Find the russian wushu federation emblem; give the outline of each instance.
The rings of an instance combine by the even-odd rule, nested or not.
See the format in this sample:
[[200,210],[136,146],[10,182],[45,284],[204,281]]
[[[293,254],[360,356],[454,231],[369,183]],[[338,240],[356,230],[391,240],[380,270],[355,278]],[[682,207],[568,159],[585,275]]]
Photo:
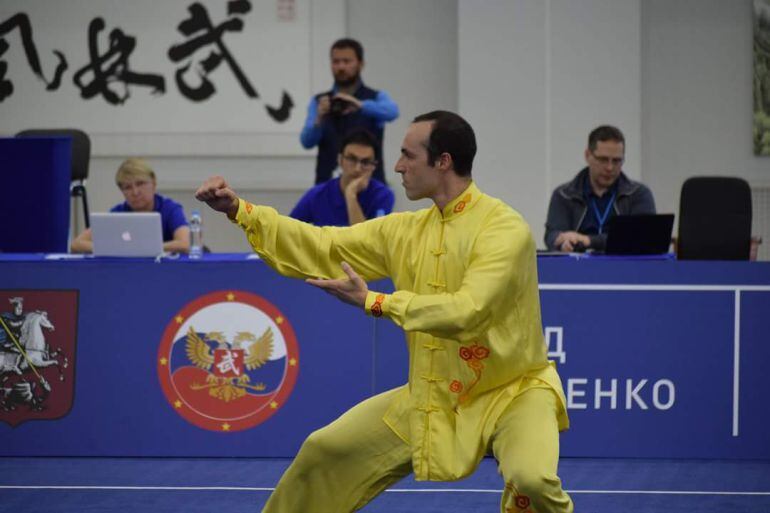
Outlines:
[[184,419],[201,428],[222,432],[238,431],[251,428],[267,420],[285,404],[293,389],[299,368],[299,353],[295,335],[290,323],[275,306],[260,296],[242,291],[218,291],[200,297],[187,304],[171,319],[164,332],[158,352],[157,367],[161,387],[172,408]]

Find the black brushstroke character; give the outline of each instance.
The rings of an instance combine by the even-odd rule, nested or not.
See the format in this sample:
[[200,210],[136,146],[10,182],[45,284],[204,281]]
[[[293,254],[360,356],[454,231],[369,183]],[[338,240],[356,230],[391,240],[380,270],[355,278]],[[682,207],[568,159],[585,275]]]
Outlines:
[[[241,87],[249,98],[256,99],[260,96],[242,70],[223,41],[224,32],[242,32],[244,24],[240,16],[250,13],[251,3],[247,0],[230,0],[227,9],[229,18],[215,27],[206,9],[202,4],[195,2],[188,7],[190,16],[178,25],[178,31],[189,39],[185,42],[171,47],[168,52],[169,58],[176,63],[187,60],[177,71],[175,75],[178,88],[183,95],[192,101],[199,102],[209,99],[217,90],[208,77],[224,60],[228,64]],[[281,106],[276,109],[267,105],[266,109],[273,119],[282,122],[288,119],[293,103],[291,97],[284,91]],[[192,86],[187,82],[186,77],[193,67],[192,55],[198,50],[209,45],[214,45],[215,49],[193,69],[200,85]]]
[[280,107],[276,108],[269,106],[265,106],[268,113],[275,121],[282,122],[286,121],[289,118],[291,110],[294,105],[291,96],[285,91],[283,91],[282,98],[282,102]]
[[[93,19],[89,25],[88,45],[91,62],[76,73],[73,79],[75,84],[81,91],[81,97],[89,100],[100,93],[107,102],[113,105],[122,105],[130,96],[129,85],[152,87],[152,94],[165,94],[165,80],[163,75],[139,73],[131,71],[128,60],[136,45],[136,38],[125,34],[121,29],[117,28],[111,31],[109,37],[109,47],[104,54],[100,54],[98,40],[99,33],[105,28],[105,22],[103,18],[98,17]],[[116,91],[112,89],[113,84],[122,84],[122,90]]]
[[[65,55],[57,49],[53,51],[59,61],[54,72],[52,80],[47,80],[44,75],[33,38],[32,27],[28,15],[24,13],[17,13],[0,24],[0,58],[10,47],[3,37],[14,29],[18,29],[20,34],[27,61],[34,74],[45,83],[48,91],[56,90],[60,86],[62,73],[69,67]],[[8,66],[6,62],[0,60],[0,102],[11,95],[14,89],[11,81],[4,79]]]

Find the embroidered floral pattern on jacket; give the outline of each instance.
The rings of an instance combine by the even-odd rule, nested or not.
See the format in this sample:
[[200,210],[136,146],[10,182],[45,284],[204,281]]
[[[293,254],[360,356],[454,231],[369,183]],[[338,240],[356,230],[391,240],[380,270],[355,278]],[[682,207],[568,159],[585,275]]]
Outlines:
[[375,301],[372,305],[370,309],[371,312],[374,317],[381,317],[383,313],[382,304],[385,298],[385,294],[378,294],[375,299]]
[[459,355],[473,371],[475,375],[474,380],[466,386],[464,393],[459,397],[459,401],[462,402],[467,399],[468,394],[475,384],[479,381],[484,368],[483,360],[489,356],[490,352],[488,348],[480,345],[476,341],[470,346],[461,346],[459,349]]
[[461,201],[456,204],[453,210],[455,213],[459,213],[463,211],[465,209],[466,205],[466,204],[470,202],[472,198],[471,194],[466,194],[462,199]]

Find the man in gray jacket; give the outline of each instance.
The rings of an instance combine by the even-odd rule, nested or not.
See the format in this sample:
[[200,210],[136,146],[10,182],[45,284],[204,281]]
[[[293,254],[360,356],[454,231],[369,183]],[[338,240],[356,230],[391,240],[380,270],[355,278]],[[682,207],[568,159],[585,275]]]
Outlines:
[[625,152],[625,140],[621,131],[614,126],[602,125],[593,130],[589,135],[585,156],[587,167],[580,171],[574,179],[556,188],[551,197],[546,224],[545,243],[548,249],[568,252],[604,249],[606,244],[606,227],[609,220],[616,215],[637,214],[655,214],[655,206],[652,192],[644,185],[629,179],[622,171]]

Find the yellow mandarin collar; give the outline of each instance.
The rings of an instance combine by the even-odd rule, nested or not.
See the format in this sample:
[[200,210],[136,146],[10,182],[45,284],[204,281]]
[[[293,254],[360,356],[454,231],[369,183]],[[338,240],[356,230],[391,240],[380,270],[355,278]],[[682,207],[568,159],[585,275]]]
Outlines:
[[442,221],[448,221],[463,214],[473,207],[477,203],[481,196],[481,192],[477,187],[472,180],[467,188],[445,206],[442,212]]

